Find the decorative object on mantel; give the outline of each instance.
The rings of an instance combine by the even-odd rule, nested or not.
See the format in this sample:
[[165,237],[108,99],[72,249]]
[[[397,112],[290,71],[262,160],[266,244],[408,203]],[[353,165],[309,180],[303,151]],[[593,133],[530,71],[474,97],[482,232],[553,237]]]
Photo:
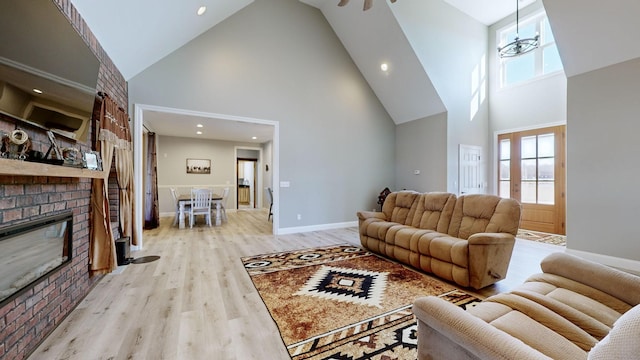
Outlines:
[[103,170],[102,165],[101,157],[99,153],[94,151],[88,151],[90,152],[85,152],[83,156],[83,166],[86,168],[90,170],[94,170],[101,171]]
[[[364,0],[363,12],[371,8],[373,4],[373,0]],[[342,7],[348,4],[349,0],[340,0],[338,6]],[[397,1],[395,0],[389,0],[392,2],[390,3],[394,3]]]
[[516,57],[527,53],[534,50],[539,47],[539,40],[540,36],[536,32],[536,35],[532,38],[519,39],[519,11],[518,0],[516,0],[516,33],[514,41],[511,42],[502,47],[498,47],[498,52],[500,57],[503,58]]
[[81,168],[85,166],[82,157],[81,159],[80,151],[76,148],[70,147],[62,148],[62,154],[64,162],[63,164],[64,166],[79,167]]
[[29,151],[31,150],[31,141],[27,133],[19,128],[9,133],[0,131],[0,136],[2,144],[0,148],[0,156],[4,158],[25,160]]
[[60,161],[60,164],[62,164],[64,160],[61,150],[56,141],[55,136],[52,131],[47,131],[47,135],[49,139],[51,144],[49,148],[44,157],[45,159],[48,158],[48,157],[52,150],[54,151],[52,155],[52,159],[55,155],[55,159]]

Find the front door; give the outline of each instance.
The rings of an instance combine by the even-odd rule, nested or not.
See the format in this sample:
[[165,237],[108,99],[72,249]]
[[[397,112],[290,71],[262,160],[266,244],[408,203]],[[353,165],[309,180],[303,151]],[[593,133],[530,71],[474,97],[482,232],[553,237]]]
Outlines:
[[498,159],[498,192],[500,196],[507,198],[514,198],[522,203],[522,211],[520,228],[556,234],[565,234],[566,175],[565,156],[565,132],[566,126],[557,126],[498,135],[499,150]]

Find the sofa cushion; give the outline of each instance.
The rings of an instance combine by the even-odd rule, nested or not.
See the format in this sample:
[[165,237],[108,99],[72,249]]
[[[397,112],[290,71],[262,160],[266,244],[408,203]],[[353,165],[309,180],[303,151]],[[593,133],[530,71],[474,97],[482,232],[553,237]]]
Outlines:
[[411,225],[416,228],[431,230],[446,233],[448,229],[456,201],[456,197],[454,194],[442,192],[433,192],[422,194],[417,200],[417,207]]
[[448,236],[441,236],[433,239],[430,244],[429,251],[431,257],[466,268],[468,265],[468,242],[460,239]]
[[450,236],[461,238],[466,240],[470,235],[481,232],[484,232],[491,218],[500,199],[499,197],[484,195],[465,195],[459,197],[456,203],[448,232]]
[[[387,196],[383,205],[382,211],[385,215],[388,221],[404,225],[410,225],[412,221],[417,205],[416,198],[420,196],[419,193],[412,191],[401,191],[392,193]],[[384,237],[380,238],[384,240]]]
[[614,326],[607,336],[605,337],[592,348],[588,355],[588,360],[599,360],[634,359],[640,357],[640,342],[637,340],[640,339],[640,306],[636,306],[625,313],[615,322]]
[[461,196],[457,199],[448,231],[449,235],[463,239],[468,239],[471,235],[484,232],[493,233],[508,233],[515,235],[519,226],[520,214],[520,205],[516,200],[510,199],[505,199],[492,195],[471,194]]

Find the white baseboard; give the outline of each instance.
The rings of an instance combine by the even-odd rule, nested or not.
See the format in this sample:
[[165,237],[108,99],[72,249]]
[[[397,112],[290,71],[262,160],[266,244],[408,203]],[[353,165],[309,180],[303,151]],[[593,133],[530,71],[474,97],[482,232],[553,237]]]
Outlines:
[[577,250],[569,249],[567,247],[566,252],[567,253],[574,255],[593,261],[609,266],[633,272],[640,273],[640,261],[616,257],[600,254]]
[[297,227],[280,228],[277,232],[278,235],[283,235],[297,233],[302,233],[307,232],[328,230],[345,228],[352,227],[358,227],[358,221],[351,221],[353,222],[348,222],[325,224]]

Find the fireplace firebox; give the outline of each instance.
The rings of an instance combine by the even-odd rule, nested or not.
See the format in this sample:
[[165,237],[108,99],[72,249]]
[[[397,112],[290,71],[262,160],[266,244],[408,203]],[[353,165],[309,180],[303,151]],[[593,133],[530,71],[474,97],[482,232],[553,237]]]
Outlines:
[[71,211],[38,219],[0,229],[0,306],[16,297],[24,291],[34,286],[41,280],[71,261],[72,250],[73,215]]

